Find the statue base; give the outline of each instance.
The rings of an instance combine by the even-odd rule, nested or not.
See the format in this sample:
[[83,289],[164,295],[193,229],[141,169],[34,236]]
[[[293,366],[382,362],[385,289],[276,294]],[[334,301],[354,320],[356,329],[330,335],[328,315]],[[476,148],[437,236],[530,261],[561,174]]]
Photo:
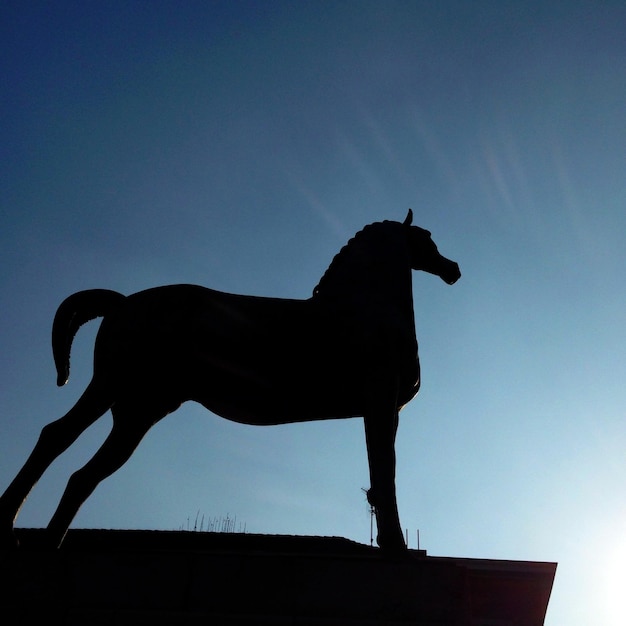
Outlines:
[[178,531],[70,530],[60,551],[41,551],[43,531],[35,529],[16,529],[22,547],[17,552],[0,554],[1,610],[12,623],[149,625],[244,624],[334,625],[343,624],[430,625],[447,626],[484,623],[518,626],[539,626],[543,624],[556,569],[555,563],[491,560],[427,556],[425,551],[409,550],[405,557],[387,558],[378,549],[341,538],[329,537],[273,536],[248,534]]

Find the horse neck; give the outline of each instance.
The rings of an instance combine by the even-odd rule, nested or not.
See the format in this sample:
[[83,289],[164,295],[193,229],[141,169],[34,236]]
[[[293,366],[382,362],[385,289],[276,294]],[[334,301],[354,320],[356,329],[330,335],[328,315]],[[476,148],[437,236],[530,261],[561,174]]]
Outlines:
[[318,296],[323,299],[345,307],[375,307],[387,310],[400,308],[413,314],[411,271],[409,253],[402,225],[393,223],[385,223],[386,228],[381,228],[377,234],[365,243],[355,243],[349,259],[339,267],[334,269],[331,284],[326,283]]

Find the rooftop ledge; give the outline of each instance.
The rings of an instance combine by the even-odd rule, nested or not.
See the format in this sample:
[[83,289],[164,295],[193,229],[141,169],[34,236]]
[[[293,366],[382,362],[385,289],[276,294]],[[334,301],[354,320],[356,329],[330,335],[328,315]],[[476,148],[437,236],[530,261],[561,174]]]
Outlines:
[[197,624],[199,619],[214,624],[282,624],[314,626],[324,624],[413,624],[417,626],[539,626],[543,625],[556,570],[556,563],[428,556],[424,550],[408,550],[404,557],[387,557],[378,549],[339,537],[294,536],[184,531],[110,530],[70,530],[60,551],[41,550],[43,531],[38,529],[15,529],[23,548],[15,552],[0,555],[0,574],[5,582],[0,588],[0,610],[12,616],[12,623],[29,623],[43,619],[61,624]]

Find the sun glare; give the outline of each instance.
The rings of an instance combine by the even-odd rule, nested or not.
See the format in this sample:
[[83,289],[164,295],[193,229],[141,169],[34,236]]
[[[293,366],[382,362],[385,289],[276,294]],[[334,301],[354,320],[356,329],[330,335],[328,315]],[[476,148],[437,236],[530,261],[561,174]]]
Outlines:
[[607,626],[623,626],[626,622],[626,535],[625,528],[621,528],[607,536],[605,545],[607,551],[600,576],[600,585],[598,590],[601,595],[601,604],[604,610],[605,619],[599,621]]

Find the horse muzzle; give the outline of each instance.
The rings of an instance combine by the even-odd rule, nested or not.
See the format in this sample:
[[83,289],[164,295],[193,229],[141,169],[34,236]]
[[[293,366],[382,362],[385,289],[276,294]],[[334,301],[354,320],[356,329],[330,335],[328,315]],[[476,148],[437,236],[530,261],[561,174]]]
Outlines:
[[450,285],[454,284],[461,277],[461,273],[458,265],[456,262],[446,259],[438,275],[443,281]]

